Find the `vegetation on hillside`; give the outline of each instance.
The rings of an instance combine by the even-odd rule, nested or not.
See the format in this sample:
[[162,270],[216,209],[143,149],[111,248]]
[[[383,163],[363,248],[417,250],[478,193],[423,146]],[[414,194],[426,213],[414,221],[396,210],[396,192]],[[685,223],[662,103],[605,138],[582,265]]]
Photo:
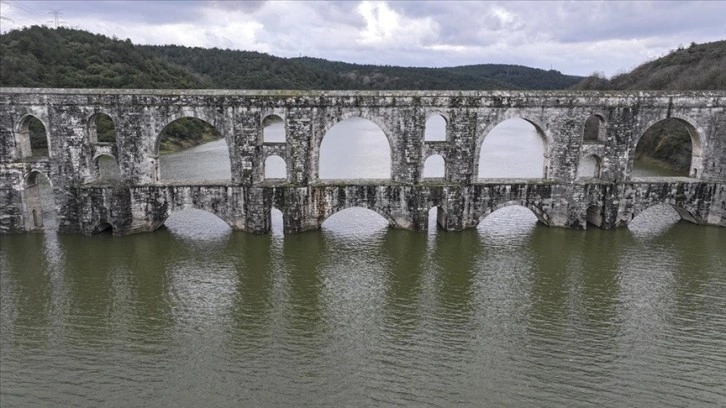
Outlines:
[[[726,40],[702,44],[693,43],[687,48],[679,48],[665,56],[643,64],[628,73],[617,75],[611,79],[596,74],[584,79],[574,87],[575,89],[596,90],[726,90]],[[691,137],[687,126],[678,120],[670,119],[658,123],[645,132],[636,149],[636,160],[648,160],[658,162],[685,175],[689,175],[692,147]]]
[[657,123],[647,130],[636,147],[635,160],[649,160],[664,164],[669,168],[678,172],[685,176],[689,174],[692,151],[692,143],[690,134],[687,128],[680,120],[671,118]]
[[155,56],[134,45],[129,40],[123,41],[79,30],[63,28],[52,29],[47,27],[35,26],[21,30],[11,31],[0,36],[0,86],[80,88],[193,88],[209,86],[194,75]]
[[96,122],[96,129],[97,141],[104,143],[116,143],[116,132],[115,127],[112,120],[109,116],[105,115],[97,115]]
[[607,90],[726,90],[726,40],[716,42],[700,44],[692,43],[688,48],[679,48],[665,56],[645,63],[628,73],[617,75],[610,80],[598,74],[594,74],[584,79],[573,88],[578,89]]
[[578,83],[582,77],[564,75],[557,71],[537,69],[512,65],[490,64],[443,68],[427,68],[363,65],[331,61],[315,58],[283,58],[257,52],[172,46],[142,46],[132,44],[130,40],[120,40],[75,29],[34,26],[0,35],[0,86],[44,87],[161,88],[291,89],[389,89],[393,90],[414,89],[563,89]]
[[160,134],[160,141],[159,149],[161,153],[165,153],[177,151],[192,147],[200,144],[220,139],[221,135],[212,125],[204,121],[194,118],[183,118],[175,121],[165,127]]
[[446,68],[428,68],[363,65],[306,57],[286,59],[256,52],[197,48],[168,45],[164,46],[141,46],[144,50],[201,76],[205,81],[213,83],[215,87],[226,88],[265,89],[375,89],[381,90],[432,89],[436,90],[495,89],[564,89],[577,83],[582,77],[564,75],[557,71],[548,71],[521,66],[488,64]]

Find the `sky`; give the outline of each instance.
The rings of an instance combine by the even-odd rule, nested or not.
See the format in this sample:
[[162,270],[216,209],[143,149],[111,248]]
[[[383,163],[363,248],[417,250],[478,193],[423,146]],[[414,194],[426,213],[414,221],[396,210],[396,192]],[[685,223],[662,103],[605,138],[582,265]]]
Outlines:
[[137,44],[173,44],[201,47],[259,51],[282,57],[307,56],[354,63],[434,67],[492,63],[516,64],[545,69],[554,69],[566,74],[587,75],[597,72],[609,76],[628,71],[643,63],[664,55],[680,46],[726,39],[726,1],[687,2],[683,1],[597,1],[517,2],[505,1],[346,1],[342,2],[270,1],[30,1],[2,0],[0,7],[0,32],[32,25],[62,25],[131,41]]

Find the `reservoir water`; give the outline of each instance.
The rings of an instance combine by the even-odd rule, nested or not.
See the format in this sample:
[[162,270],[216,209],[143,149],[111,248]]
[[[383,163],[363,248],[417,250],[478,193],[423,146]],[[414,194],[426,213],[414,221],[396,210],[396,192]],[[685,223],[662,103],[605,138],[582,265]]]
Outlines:
[[[726,406],[726,229],[679,222],[672,208],[652,207],[623,229],[575,231],[541,226],[527,209],[509,206],[490,215],[473,231],[443,232],[432,226],[427,233],[391,230],[381,216],[363,209],[346,209],[327,220],[320,231],[282,235],[280,213],[274,213],[273,234],[262,236],[233,231],[213,215],[192,209],[173,214],[160,231],[118,238],[103,233],[92,238],[51,232],[0,236],[0,407],[79,406],[107,407],[291,406],[330,407],[349,406],[562,406],[665,407]],[[321,176],[339,177],[335,165],[371,172],[364,177],[386,177],[388,155],[363,158],[356,152],[387,148],[385,138],[374,143],[367,122],[353,121],[334,126],[321,154]],[[542,177],[541,147],[525,125],[517,124],[502,132],[510,143],[486,141],[482,151],[494,160],[517,149],[516,160],[504,160],[492,167],[488,158],[479,167],[485,177]],[[162,178],[230,178],[226,144],[221,141],[162,157]]]

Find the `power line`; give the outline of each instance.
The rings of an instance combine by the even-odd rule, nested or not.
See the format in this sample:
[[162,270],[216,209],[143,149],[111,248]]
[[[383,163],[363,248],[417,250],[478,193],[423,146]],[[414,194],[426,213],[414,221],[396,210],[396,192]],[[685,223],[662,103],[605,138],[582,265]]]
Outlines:
[[57,9],[53,9],[48,12],[48,14],[49,14],[54,18],[48,22],[53,25],[56,29],[66,24],[67,24],[67,22],[60,19],[60,17],[62,14],[62,10]]
[[10,20],[14,26],[21,25],[27,22],[32,22],[38,25],[45,25],[45,23],[35,18],[39,11],[28,7],[28,6],[21,2],[16,2],[4,0],[0,0],[0,3],[8,8],[6,14],[10,15],[11,17],[4,16],[3,20]]
[[[5,15],[0,15],[0,21],[8,21],[12,24],[14,25],[15,24],[13,19],[9,17],[3,16]],[[8,7],[12,7],[12,4],[8,1],[0,1],[0,7],[2,7],[2,5],[7,5]]]

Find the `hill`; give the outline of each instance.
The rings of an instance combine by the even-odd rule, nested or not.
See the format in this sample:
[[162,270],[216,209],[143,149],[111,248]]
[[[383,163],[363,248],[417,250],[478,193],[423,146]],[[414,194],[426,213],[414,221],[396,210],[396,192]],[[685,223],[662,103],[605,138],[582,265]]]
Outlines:
[[[688,48],[679,48],[660,58],[643,64],[628,73],[618,75],[609,80],[597,75],[586,78],[574,87],[577,89],[610,90],[726,90],[726,41],[701,44],[692,43]],[[683,175],[688,175],[690,166],[692,147],[691,135],[686,127],[678,120],[668,119],[657,124],[646,132],[636,148],[636,159],[656,162]]]
[[583,77],[564,75],[559,72],[512,65],[488,64],[446,68],[424,68],[364,65],[330,61],[314,58],[283,58],[257,52],[174,46],[140,46],[130,42],[74,29],[34,26],[0,35],[0,86],[46,87],[157,88],[294,89],[455,89],[487,90],[492,89],[563,89],[578,83]]
[[155,56],[132,44],[129,40],[123,41],[84,31],[64,28],[52,29],[45,27],[34,26],[29,28],[9,32],[0,36],[0,86],[80,88],[197,88],[209,86],[194,75]]
[[598,75],[589,76],[573,88],[578,89],[603,90],[726,90],[726,40],[701,44],[692,43],[688,48],[679,48],[660,58],[644,63],[628,73],[617,75],[609,80]]
[[257,52],[196,48],[168,45],[164,46],[141,46],[145,51],[200,75],[206,80],[221,88],[272,89],[350,89],[395,90],[428,89],[440,90],[491,89],[564,89],[577,83],[582,77],[564,75],[557,71],[548,71],[521,66],[488,64],[447,68],[431,68],[363,65],[306,57],[287,59]]

